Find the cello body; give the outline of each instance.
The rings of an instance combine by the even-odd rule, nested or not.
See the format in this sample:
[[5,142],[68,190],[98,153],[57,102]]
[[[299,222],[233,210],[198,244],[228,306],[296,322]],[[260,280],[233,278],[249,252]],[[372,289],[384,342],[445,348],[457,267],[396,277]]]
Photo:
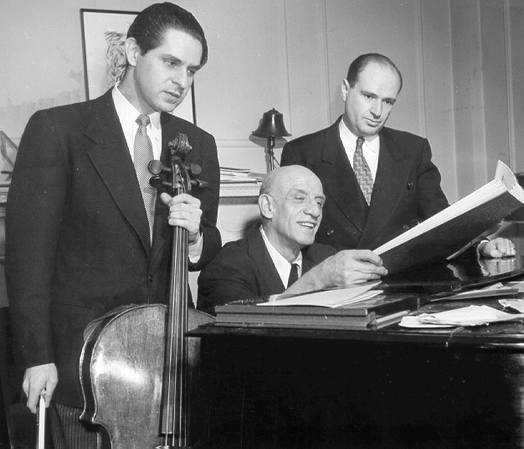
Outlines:
[[[84,408],[81,419],[103,427],[104,438],[109,437],[113,449],[147,449],[161,446],[164,438],[160,431],[160,419],[165,349],[166,306],[159,304],[129,306],[119,309],[101,319],[86,337],[80,359],[80,377],[84,402]],[[199,339],[186,337],[188,346],[188,358],[187,363],[189,392],[196,388],[199,365]],[[213,320],[211,316],[193,309],[188,309],[188,331]],[[198,405],[190,401],[189,408],[192,412]],[[198,435],[186,437],[196,440]],[[196,425],[191,421],[190,428]]]

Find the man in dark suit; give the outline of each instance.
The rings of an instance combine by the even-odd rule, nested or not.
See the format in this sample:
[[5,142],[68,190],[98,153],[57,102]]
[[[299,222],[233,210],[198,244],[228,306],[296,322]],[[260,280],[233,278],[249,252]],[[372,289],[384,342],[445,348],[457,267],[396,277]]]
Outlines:
[[[345,106],[344,114],[331,127],[289,142],[283,148],[281,165],[299,164],[308,167],[321,179],[326,195],[323,220],[316,237],[317,242],[331,245],[338,249],[357,248],[376,248],[445,208],[449,205],[440,185],[441,177],[439,171],[432,161],[432,154],[428,140],[419,136],[385,127],[386,123],[402,87],[402,76],[395,64],[388,58],[379,54],[364,54],[351,63],[347,77],[342,83],[341,93]],[[482,242],[478,249],[482,255],[494,257],[511,254],[514,246],[508,239],[496,239],[490,242]]]
[[[28,397],[27,405],[34,413],[39,396],[43,392],[47,406],[52,398],[64,427],[74,426],[82,406],[78,367],[84,329],[89,322],[121,305],[167,302],[172,224],[188,229],[190,269],[199,270],[213,258],[221,246],[220,235],[216,227],[218,200],[219,174],[216,144],[212,136],[194,125],[170,114],[181,103],[191,87],[195,73],[207,62],[207,43],[201,26],[189,12],[171,3],[151,5],[139,14],[129,29],[125,45],[127,68],[121,83],[98,99],[37,112],[30,120],[21,140],[7,206],[7,225],[6,271],[9,299],[18,353],[26,370],[23,387]],[[179,134],[185,133],[193,148],[185,160],[202,166],[201,179],[209,182],[209,188],[171,197],[166,192],[159,195],[140,182],[138,172],[146,168],[149,159],[169,160],[168,144]],[[96,447],[88,431],[85,446],[77,441],[55,442],[56,447]]]
[[308,169],[300,166],[290,166],[277,169],[267,175],[261,187],[258,202],[262,223],[261,227],[253,230],[246,238],[226,244],[211,263],[201,273],[198,280],[199,288],[198,308],[213,314],[216,305],[236,300],[282,293],[294,294],[331,287],[346,287],[355,283],[377,279],[387,273],[380,258],[370,250],[348,250],[337,253],[331,246],[314,243],[315,236],[322,219],[322,210],[325,200],[321,183],[317,176]]

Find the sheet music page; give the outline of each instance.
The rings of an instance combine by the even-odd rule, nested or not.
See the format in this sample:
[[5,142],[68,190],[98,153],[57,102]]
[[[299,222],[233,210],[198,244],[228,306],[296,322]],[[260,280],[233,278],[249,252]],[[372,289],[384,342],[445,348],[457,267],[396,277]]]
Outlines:
[[471,210],[508,191],[516,198],[520,201],[524,203],[524,191],[517,181],[516,177],[508,166],[502,162],[498,161],[494,179],[465,197],[411,229],[377,248],[374,252],[380,255],[404,243],[437,227],[466,212]]
[[506,186],[508,190],[511,194],[522,202],[524,202],[524,191],[518,182],[517,178],[511,170],[506,164],[499,160],[497,164],[495,177],[501,180]]
[[269,302],[260,303],[256,306],[267,306],[271,307],[278,306],[316,306],[336,308],[345,305],[357,303],[381,294],[383,290],[371,290],[376,286],[380,284],[380,281],[358,285],[350,288],[333,289],[318,291],[296,295],[283,295],[273,296],[269,298]]

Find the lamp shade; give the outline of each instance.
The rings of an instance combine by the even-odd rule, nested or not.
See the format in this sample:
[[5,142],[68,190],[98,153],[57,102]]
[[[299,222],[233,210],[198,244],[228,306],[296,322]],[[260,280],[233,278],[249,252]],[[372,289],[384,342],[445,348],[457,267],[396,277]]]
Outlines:
[[253,135],[259,137],[282,137],[291,135],[286,129],[283,122],[283,115],[273,108],[269,111],[264,113],[261,121],[259,126],[256,130],[252,132]]

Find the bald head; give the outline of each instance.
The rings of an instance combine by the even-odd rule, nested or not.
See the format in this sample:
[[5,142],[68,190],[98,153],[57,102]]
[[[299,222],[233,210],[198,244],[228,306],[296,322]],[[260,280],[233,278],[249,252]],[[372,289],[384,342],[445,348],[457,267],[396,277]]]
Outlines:
[[268,173],[265,178],[260,188],[260,194],[271,194],[271,192],[279,191],[283,191],[294,183],[304,180],[313,182],[322,192],[322,185],[320,180],[312,171],[305,167],[297,165],[292,165],[290,166],[280,167]]
[[264,180],[260,190],[259,202],[258,202],[264,230],[272,245],[285,257],[290,261],[294,260],[302,248],[312,244],[322,217],[322,209],[325,198],[320,180],[313,172],[302,166],[293,165],[279,168],[269,173]]

